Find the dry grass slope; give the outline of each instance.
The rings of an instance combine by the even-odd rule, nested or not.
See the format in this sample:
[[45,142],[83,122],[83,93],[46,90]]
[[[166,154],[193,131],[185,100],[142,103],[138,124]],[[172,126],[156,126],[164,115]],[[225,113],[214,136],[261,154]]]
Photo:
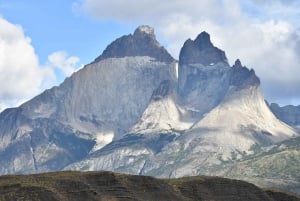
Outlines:
[[300,201],[300,197],[289,193],[270,190],[263,190],[252,184],[243,181],[226,179],[217,177],[189,177],[169,180],[165,179],[156,179],[152,177],[129,175],[107,172],[58,172],[53,173],[19,176],[0,176],[0,201],[9,201],[13,200],[20,201],[26,200],[37,201],[109,201],[190,201],[196,200],[235,201],[241,200],[245,201],[249,200],[253,201],[258,200],[275,201],[279,200]]

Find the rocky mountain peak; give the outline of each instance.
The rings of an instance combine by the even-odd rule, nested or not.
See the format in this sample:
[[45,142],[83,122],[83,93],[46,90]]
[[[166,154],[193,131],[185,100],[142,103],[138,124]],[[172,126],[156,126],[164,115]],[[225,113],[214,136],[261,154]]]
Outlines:
[[109,45],[107,47],[99,57],[95,59],[94,63],[95,63],[108,58],[120,58],[125,57],[144,56],[148,56],[153,58],[161,62],[171,63],[175,60],[167,51],[156,39],[153,28],[146,25],[142,25],[135,30],[133,34],[126,35],[119,38],[114,41]]
[[147,34],[145,35],[153,36],[155,39],[154,28],[151,27],[147,25],[142,25],[138,27],[134,32],[135,37],[136,36],[143,35]]
[[201,49],[205,49],[214,47],[213,46],[213,45],[210,39],[210,35],[206,32],[204,31],[200,33],[197,37],[194,42],[195,42],[195,44]]
[[236,68],[243,67],[240,60],[238,58],[235,62],[236,63],[232,66],[234,67],[238,67]]
[[250,86],[256,86],[260,85],[260,81],[258,77],[256,75],[254,70],[252,69],[249,70],[247,67],[244,67],[239,59],[237,59],[231,69],[231,71],[230,84],[238,87],[239,88],[244,88]]
[[228,66],[228,62],[226,57],[225,52],[214,46],[210,39],[210,35],[206,32],[203,32],[199,34],[195,40],[188,39],[184,44],[180,52],[179,61],[180,64],[201,64],[205,66],[213,65],[214,64],[219,63],[223,63],[227,66]]

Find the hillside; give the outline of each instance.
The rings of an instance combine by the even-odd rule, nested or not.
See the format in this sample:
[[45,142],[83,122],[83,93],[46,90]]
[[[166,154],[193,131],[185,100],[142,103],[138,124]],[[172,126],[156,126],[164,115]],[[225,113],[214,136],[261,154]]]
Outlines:
[[190,201],[195,200],[217,200],[224,201],[228,200],[233,201],[237,200],[250,201],[260,200],[273,201],[281,200],[298,201],[300,197],[289,193],[270,190],[264,190],[259,188],[252,184],[243,181],[226,179],[217,177],[201,177],[201,176],[167,180],[157,179],[151,177],[130,175],[107,172],[61,172],[57,173],[50,173],[34,175],[20,176],[4,176],[0,177],[0,201],[6,201],[17,200],[50,201],[61,200],[59,201],[99,200],[111,201],[140,200],[154,200],[175,201],[186,200]]
[[286,123],[299,129],[300,129],[300,105],[296,106],[290,105],[282,106],[282,107],[275,103],[273,103],[269,105],[269,106],[272,111],[276,116],[277,118]]

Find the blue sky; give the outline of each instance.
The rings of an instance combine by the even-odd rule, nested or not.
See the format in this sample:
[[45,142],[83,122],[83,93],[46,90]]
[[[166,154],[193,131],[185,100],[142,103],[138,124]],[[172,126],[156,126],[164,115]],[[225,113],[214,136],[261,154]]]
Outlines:
[[72,6],[74,2],[73,0],[55,0],[49,1],[27,0],[0,0],[0,14],[8,21],[14,24],[22,25],[25,35],[31,38],[31,42],[39,58],[42,63],[47,61],[47,57],[53,52],[60,50],[64,50],[70,55],[78,55],[82,64],[90,63],[96,56],[98,56],[106,45],[121,35],[126,33],[130,33],[134,27],[134,26],[127,25],[112,21],[100,21],[74,12]]
[[176,59],[182,45],[186,39],[195,37],[204,30],[210,33],[212,41],[218,47],[226,51],[230,64],[234,63],[235,59],[240,58],[243,64],[250,68],[253,68],[261,79],[264,93],[267,100],[271,102],[277,102],[281,104],[300,104],[300,57],[300,0],[275,0],[271,1],[257,0],[174,0],[170,1],[148,0],[112,0],[108,1],[94,0],[55,0],[49,1],[27,0],[0,0],[0,108],[16,106],[41,92],[45,89],[62,82],[65,77],[99,56],[108,44],[122,35],[132,33],[139,24],[148,24],[154,27],[158,39]]

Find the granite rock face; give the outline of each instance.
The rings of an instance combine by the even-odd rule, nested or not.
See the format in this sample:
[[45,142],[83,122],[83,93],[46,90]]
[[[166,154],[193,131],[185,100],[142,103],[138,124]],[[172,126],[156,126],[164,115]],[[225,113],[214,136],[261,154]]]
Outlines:
[[221,50],[214,46],[210,40],[210,35],[206,32],[201,32],[194,41],[190,39],[187,40],[184,44],[180,52],[179,61],[180,64],[201,64],[205,66],[207,66],[211,64],[223,63],[228,64],[228,62],[224,51]]
[[95,59],[95,62],[108,58],[119,58],[131,56],[148,56],[153,58],[157,60],[157,61],[169,63],[174,62],[173,58],[167,51],[164,47],[162,47],[156,39],[153,28],[145,25],[137,28],[133,35],[129,35],[123,36],[119,38],[109,45],[104,51],[102,55]]
[[231,76],[229,82],[230,85],[235,86],[240,88],[252,86],[258,86],[260,85],[260,81],[258,77],[255,74],[254,70],[252,69],[250,70],[241,64],[240,60],[238,58],[235,63],[231,69]]
[[[28,117],[22,113],[22,108],[5,110],[0,116],[2,120],[1,125],[2,137],[0,157],[0,161],[1,165],[0,170],[1,174],[18,174],[44,172],[51,170],[58,170],[75,161],[81,160],[88,155],[90,151],[95,145],[95,141],[91,139],[87,139],[80,137],[88,134],[79,131],[75,131],[70,127],[54,119],[38,118],[33,119]],[[3,135],[4,132],[7,135]]]
[[180,52],[179,58],[178,77],[178,93],[181,98],[182,104],[187,106],[198,112],[200,116],[204,114],[220,103],[224,96],[229,85],[229,80],[230,68],[224,51],[221,50],[214,46],[210,40],[210,35],[205,32],[201,32],[195,40],[188,39],[184,44]]
[[4,165],[0,168],[0,174],[29,173],[60,170],[65,166],[78,160],[99,149],[113,140],[121,138],[139,119],[151,100],[154,90],[158,89],[161,83],[174,83],[176,79],[175,61],[169,54],[156,40],[152,28],[143,26],[137,29],[133,35],[125,36],[109,45],[100,58],[72,75],[59,86],[45,91],[41,94],[17,108],[4,110],[0,115],[0,151],[1,159]]

